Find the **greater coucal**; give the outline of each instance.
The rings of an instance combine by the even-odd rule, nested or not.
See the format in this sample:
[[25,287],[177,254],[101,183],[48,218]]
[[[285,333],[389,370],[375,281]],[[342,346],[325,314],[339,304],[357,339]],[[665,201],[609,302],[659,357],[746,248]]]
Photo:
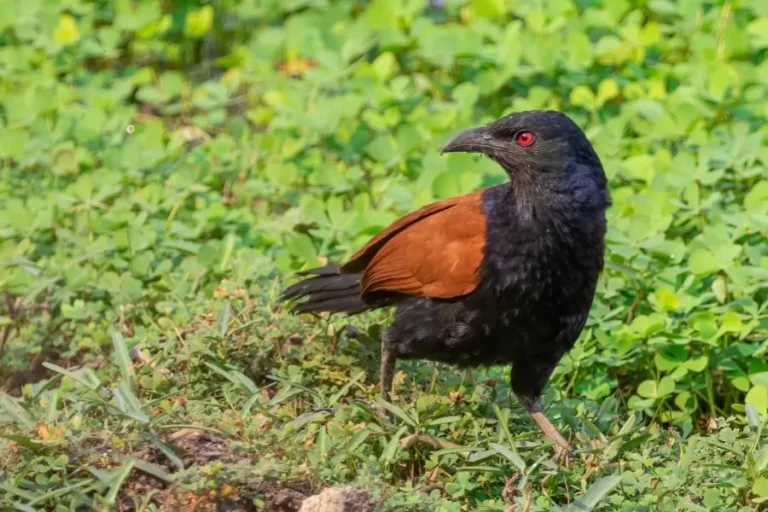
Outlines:
[[503,166],[510,182],[429,204],[397,220],[373,238],[343,265],[330,265],[301,272],[313,276],[286,288],[281,300],[305,299],[293,307],[294,312],[344,312],[351,314],[386,306],[397,305],[393,324],[383,331],[381,343],[381,394],[389,399],[396,359],[427,359],[465,367],[512,363],[511,388],[545,434],[568,452],[569,444],[543,414],[539,397],[561,357],[571,348],[585,325],[604,260],[605,212],[611,203],[602,163],[582,130],[566,115],[553,111],[530,111],[508,115],[485,126],[472,128],[458,134],[443,147],[442,152],[481,152]]

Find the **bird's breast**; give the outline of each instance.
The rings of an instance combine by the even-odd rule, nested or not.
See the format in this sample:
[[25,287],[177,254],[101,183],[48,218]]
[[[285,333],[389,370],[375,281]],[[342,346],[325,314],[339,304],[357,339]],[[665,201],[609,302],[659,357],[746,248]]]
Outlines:
[[528,315],[532,309],[546,313],[550,310],[567,311],[584,302],[587,308],[591,302],[595,284],[603,264],[603,240],[599,233],[593,236],[576,226],[562,224],[545,226],[535,229],[518,228],[507,231],[496,229],[489,230],[482,274],[483,280],[499,302],[505,306]]

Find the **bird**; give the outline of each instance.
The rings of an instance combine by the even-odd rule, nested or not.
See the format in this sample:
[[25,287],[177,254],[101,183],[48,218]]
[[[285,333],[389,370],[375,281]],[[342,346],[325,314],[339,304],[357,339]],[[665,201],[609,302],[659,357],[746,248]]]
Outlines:
[[380,396],[389,402],[396,361],[418,359],[440,362],[459,368],[511,365],[510,388],[544,434],[551,439],[557,451],[573,454],[570,444],[545,416],[541,401],[542,393],[559,361],[574,346],[587,321],[604,265],[606,213],[612,202],[602,162],[583,130],[568,115],[551,109],[513,112],[489,123],[462,130],[443,146],[440,154],[460,152],[482,154],[505,169],[507,181],[425,205],[396,220],[373,237],[343,264],[330,264],[297,273],[304,279],[284,289],[279,302],[293,301],[292,313],[342,313],[353,315],[380,308],[396,308],[391,324],[381,330]]

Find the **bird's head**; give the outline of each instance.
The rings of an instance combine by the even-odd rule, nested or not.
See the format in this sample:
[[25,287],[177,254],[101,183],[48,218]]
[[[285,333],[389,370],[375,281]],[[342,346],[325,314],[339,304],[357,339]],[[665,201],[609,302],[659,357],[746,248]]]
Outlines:
[[484,154],[496,161],[505,169],[512,182],[541,183],[559,179],[573,172],[592,174],[595,179],[604,182],[605,176],[600,160],[583,131],[567,115],[554,111],[528,111],[508,115],[487,125],[468,129],[455,136],[443,147],[441,153],[456,152],[475,152]]

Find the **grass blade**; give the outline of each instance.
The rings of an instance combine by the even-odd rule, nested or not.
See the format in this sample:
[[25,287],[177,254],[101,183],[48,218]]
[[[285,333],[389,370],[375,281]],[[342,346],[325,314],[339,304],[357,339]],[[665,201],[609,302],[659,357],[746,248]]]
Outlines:
[[220,261],[219,268],[219,272],[224,273],[227,268],[233,252],[236,240],[236,236],[232,233],[228,233],[224,239],[224,245]]
[[92,390],[96,390],[100,384],[96,385],[82,377],[76,373],[71,371],[52,363],[48,362],[43,362],[42,365],[48,369],[62,375],[70,378],[75,381]]
[[498,420],[507,442],[510,446],[514,446],[514,440],[510,431],[508,427],[507,420],[506,416],[497,404],[493,405],[494,412]]
[[331,407],[335,405],[341,397],[345,395],[351,387],[353,385],[365,376],[365,371],[361,371],[341,388],[338,392],[331,397],[328,403],[328,406]]
[[516,467],[524,474],[526,470],[526,465],[522,458],[519,455],[508,448],[507,447],[497,443],[489,443],[489,446],[493,449],[500,455],[504,457]]
[[151,420],[142,409],[138,400],[127,381],[122,380],[115,391],[114,395],[117,403],[117,406],[123,414],[136,420],[144,424],[148,424]]
[[184,463],[168,445],[159,439],[158,435],[152,434],[151,438],[153,443],[169,460],[173,465],[177,467],[180,471],[185,469]]
[[212,370],[232,383],[251,394],[258,393],[259,389],[253,381],[245,375],[240,372],[234,370],[228,371],[210,362],[205,362],[205,365]]
[[60,390],[57,388],[49,391],[47,399],[48,403],[46,408],[45,419],[46,423],[50,424],[54,423],[58,415],[58,405]]
[[120,369],[121,375],[132,383],[133,382],[134,374],[133,367],[125,341],[122,335],[118,331],[113,331],[112,336],[114,356]]
[[0,395],[0,408],[3,408],[18,424],[27,429],[34,429],[35,423],[31,416],[12,398],[3,391]]
[[166,483],[171,483],[171,477],[163,468],[156,464],[133,457],[127,456],[123,456],[119,458],[124,462],[133,461],[134,467],[138,470],[154,477]]
[[322,401],[322,397],[315,391],[307,387],[300,384],[283,378],[272,374],[270,374],[266,377],[282,384],[286,387],[281,389],[276,396],[283,392],[284,390],[287,391],[291,388],[297,388],[304,392],[310,394],[313,398],[318,399]]
[[25,436],[14,434],[0,434],[0,438],[4,438],[14,442],[18,445],[28,449],[37,455],[46,451],[46,446],[43,444],[36,441],[31,438]]
[[115,476],[109,491],[106,496],[104,501],[105,501],[107,505],[114,505],[116,501],[120,489],[134,467],[134,460],[129,460],[120,468]]
[[385,468],[389,466],[394,459],[399,447],[399,442],[401,438],[407,430],[408,426],[402,426],[396,433],[389,442],[384,450],[381,455],[379,460]]
[[407,413],[401,408],[395,405],[385,401],[381,397],[377,397],[376,403],[383,407],[388,411],[397,416],[404,422],[408,425],[415,428],[417,425],[414,419]]
[[431,420],[425,421],[424,426],[437,426],[450,423],[455,423],[461,420],[463,416],[456,415],[451,416],[447,416]]
[[368,438],[370,434],[370,430],[364,428],[356,433],[348,440],[344,449],[348,453],[354,453]]
[[499,468],[494,466],[485,466],[479,465],[481,466],[463,466],[456,469],[457,472],[477,472],[496,473],[500,473],[503,471]]
[[28,505],[30,506],[47,501],[58,496],[64,495],[68,493],[73,490],[90,485],[92,482],[88,480],[84,480],[75,484],[52,490],[38,497],[34,500],[29,502]]
[[621,477],[617,475],[613,475],[601,479],[596,482],[581,496],[566,508],[564,512],[587,512],[593,510],[596,505],[614,488],[619,484]]
[[226,335],[231,315],[231,303],[228,299],[224,303],[221,314],[219,320],[219,333],[223,338]]
[[37,498],[37,496],[19,488],[7,482],[0,482],[0,490],[3,490],[8,493],[13,495],[18,496],[31,501]]

